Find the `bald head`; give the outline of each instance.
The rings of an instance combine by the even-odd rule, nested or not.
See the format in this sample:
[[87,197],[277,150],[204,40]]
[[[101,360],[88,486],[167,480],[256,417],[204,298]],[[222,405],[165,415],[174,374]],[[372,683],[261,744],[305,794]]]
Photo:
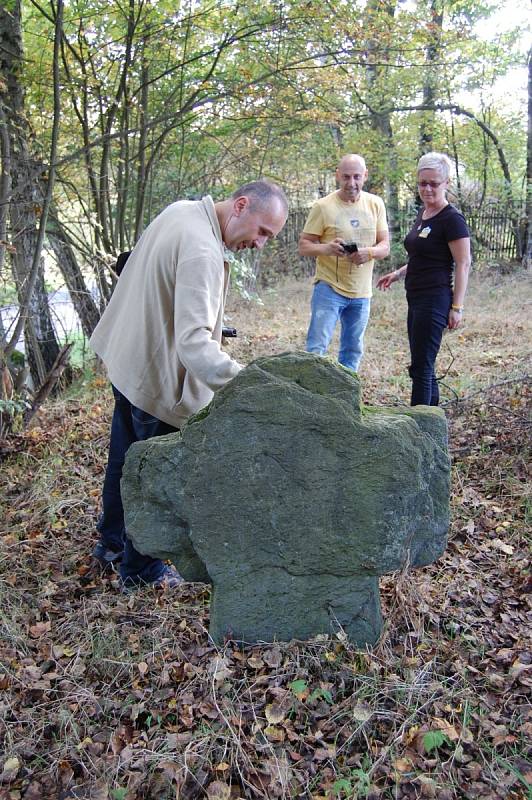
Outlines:
[[342,157],[338,165],[336,172],[336,178],[339,186],[338,193],[339,198],[344,202],[349,203],[353,203],[358,200],[364,184],[367,178],[368,174],[365,162],[361,156],[354,154],[349,154]]
[[338,171],[342,171],[346,169],[352,170],[357,169],[366,172],[366,164],[364,158],[359,155],[355,154],[347,154],[342,157],[339,162],[337,169]]

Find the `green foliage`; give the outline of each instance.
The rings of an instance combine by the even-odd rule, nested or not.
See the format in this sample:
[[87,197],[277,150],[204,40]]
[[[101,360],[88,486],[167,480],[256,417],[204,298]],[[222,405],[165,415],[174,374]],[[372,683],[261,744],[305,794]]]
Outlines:
[[334,797],[350,799],[366,797],[369,791],[371,780],[368,771],[362,768],[356,768],[349,771],[349,777],[343,777],[338,779],[333,783],[332,790]]
[[[124,7],[101,0],[78,0],[65,8],[60,156],[55,203],[79,250],[91,264],[95,253],[112,253],[131,246],[149,220],[173,199],[209,194],[218,200],[247,179],[265,176],[279,180],[304,205],[315,199],[319,185],[332,189],[332,175],[338,155],[352,150],[364,153],[370,169],[368,188],[382,194],[390,206],[415,196],[414,177],[421,123],[431,132],[431,147],[455,154],[460,165],[463,192],[477,201],[508,194],[495,146],[475,121],[457,113],[416,110],[429,80],[435,104],[452,104],[473,93],[480,120],[495,131],[511,168],[514,196],[518,199],[525,167],[524,114],[495,102],[492,88],[499,78],[526,61],[517,28],[490,41],[478,37],[475,26],[497,6],[475,0],[460,0],[442,7],[441,25],[433,21],[433,3],[338,2],[335,16],[318,0],[238,3],[234,0],[215,5],[205,0],[177,7],[166,1],[136,5],[134,16]],[[28,4],[24,8],[25,78],[29,114],[38,151],[46,155],[51,131],[52,77],[52,24],[39,7]],[[254,276],[250,260],[233,265],[234,286],[246,297]]]
[[259,303],[261,302],[255,290],[256,286],[256,273],[254,265],[254,251],[242,251],[238,256],[230,252],[226,251],[225,256],[230,265],[231,275],[231,286],[240,296],[247,300],[253,300]]
[[115,788],[117,789],[112,789],[110,792],[112,799],[113,800],[125,800],[126,797],[128,793],[128,789],[126,788]]
[[19,350],[15,349],[11,354],[9,359],[12,365],[20,368],[24,366],[26,361],[24,353]]
[[0,287],[0,307],[15,304],[18,302],[18,298],[17,294],[16,287],[13,283],[9,282],[4,282]]
[[22,427],[23,415],[29,405],[26,401],[21,398],[13,398],[11,399],[0,399],[0,438],[4,437],[8,434],[18,432]]
[[325,700],[327,703],[332,704],[333,700],[331,693],[329,690],[321,688],[322,687],[317,687],[309,696],[309,701],[320,700]]
[[335,781],[333,785],[333,793],[335,797],[347,796],[351,796],[353,788],[351,781],[345,778],[342,778]]
[[424,734],[423,739],[423,745],[426,752],[429,753],[440,748],[442,746],[451,744],[449,738],[440,730],[433,730],[435,731],[430,731]]
[[18,414],[23,413],[27,407],[27,403],[23,400],[11,399],[0,399],[0,414],[4,414],[14,418]]
[[289,684],[289,688],[295,695],[299,695],[303,693],[307,690],[308,686],[306,681],[302,679],[296,679]]
[[59,345],[63,345],[69,342],[73,342],[73,347],[70,352],[69,361],[70,366],[77,370],[83,370],[88,360],[93,360],[94,353],[90,347],[88,340],[82,331],[70,331],[66,337],[60,337]]

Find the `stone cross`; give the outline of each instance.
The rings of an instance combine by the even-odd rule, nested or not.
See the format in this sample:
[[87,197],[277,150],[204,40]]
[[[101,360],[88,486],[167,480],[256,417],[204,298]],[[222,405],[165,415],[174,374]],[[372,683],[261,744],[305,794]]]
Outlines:
[[322,356],[297,352],[255,360],[217,394],[211,404],[190,420],[181,432],[134,444],[128,453],[122,484],[127,531],[139,552],[170,559],[187,580],[212,583],[210,634],[217,643],[229,638],[250,642],[301,639],[342,630],[358,645],[376,642],[381,630],[378,577],[408,564],[418,567],[433,562],[445,548],[449,519],[449,464],[446,421],[442,410],[426,406],[383,408],[361,406],[359,377]]

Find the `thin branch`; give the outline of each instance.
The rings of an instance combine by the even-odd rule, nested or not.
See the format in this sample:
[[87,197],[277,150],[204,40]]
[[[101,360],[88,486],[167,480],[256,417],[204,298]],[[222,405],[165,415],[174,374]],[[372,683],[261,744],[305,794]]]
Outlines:
[[498,382],[497,382],[481,388],[463,397],[459,397],[439,404],[442,406],[448,406],[454,404],[469,402],[472,398],[490,391],[501,386],[519,383],[526,383],[531,381],[532,378],[529,374],[515,378],[508,379]]
[[[71,349],[73,348],[73,341],[62,347],[41,387],[35,396],[30,408],[25,411],[23,421],[24,427],[27,427],[32,418],[45,401],[52,391],[68,364]],[[58,0],[58,7],[62,2],[62,0]]]
[[[234,89],[230,91],[223,91],[208,93],[199,99],[200,89],[196,89],[183,107],[177,111],[173,108],[169,111],[159,115],[145,125],[146,129],[151,129],[167,121],[173,121],[168,130],[172,130],[182,124],[182,119],[185,115],[210,103],[214,104],[234,97],[236,93]],[[124,135],[124,132],[119,130],[112,133],[100,135],[89,143],[58,160],[54,165],[58,167],[75,160],[81,155],[85,154],[88,150]],[[291,69],[295,69],[304,65],[308,66],[308,62],[318,60],[322,57],[334,55],[327,50],[322,53],[317,53],[297,59],[282,67],[281,72],[283,73]],[[260,85],[280,72],[275,69],[268,69],[254,79],[245,82],[238,87],[239,93],[244,93],[249,89],[255,86]],[[127,135],[136,135],[139,131],[139,127],[133,127],[127,131]],[[314,69],[326,69],[331,65],[325,64],[316,64]],[[202,86],[207,78],[203,78],[201,84]],[[168,97],[165,104],[168,106]],[[212,71],[208,71],[208,77]]]

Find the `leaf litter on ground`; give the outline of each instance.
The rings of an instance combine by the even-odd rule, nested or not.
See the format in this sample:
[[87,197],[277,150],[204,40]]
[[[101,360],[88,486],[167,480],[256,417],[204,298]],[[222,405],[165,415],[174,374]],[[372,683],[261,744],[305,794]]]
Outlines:
[[[31,428],[2,444],[3,466],[0,604],[2,621],[0,724],[3,756],[0,765],[0,799],[79,798],[137,800],[153,798],[309,798],[514,798],[529,798],[532,775],[528,749],[531,738],[530,686],[529,447],[531,389],[524,346],[508,333],[509,308],[515,325],[529,331],[520,280],[494,275],[471,287],[470,322],[451,341],[453,367],[443,380],[452,459],[452,523],[447,551],[437,563],[421,570],[399,572],[380,581],[385,627],[377,647],[357,651],[340,631],[305,642],[215,647],[208,637],[209,587],[187,583],[171,595],[147,589],[130,596],[120,595],[116,575],[102,575],[90,563],[105,462],[111,400],[105,379],[96,375],[80,394],[53,401],[40,411]],[[283,285],[265,294],[263,307],[234,301],[231,323],[240,329],[230,348],[241,359],[303,346],[310,286],[301,282]],[[388,296],[375,298],[362,375],[366,402],[407,403],[404,299]],[[491,292],[504,280],[504,294]]]

